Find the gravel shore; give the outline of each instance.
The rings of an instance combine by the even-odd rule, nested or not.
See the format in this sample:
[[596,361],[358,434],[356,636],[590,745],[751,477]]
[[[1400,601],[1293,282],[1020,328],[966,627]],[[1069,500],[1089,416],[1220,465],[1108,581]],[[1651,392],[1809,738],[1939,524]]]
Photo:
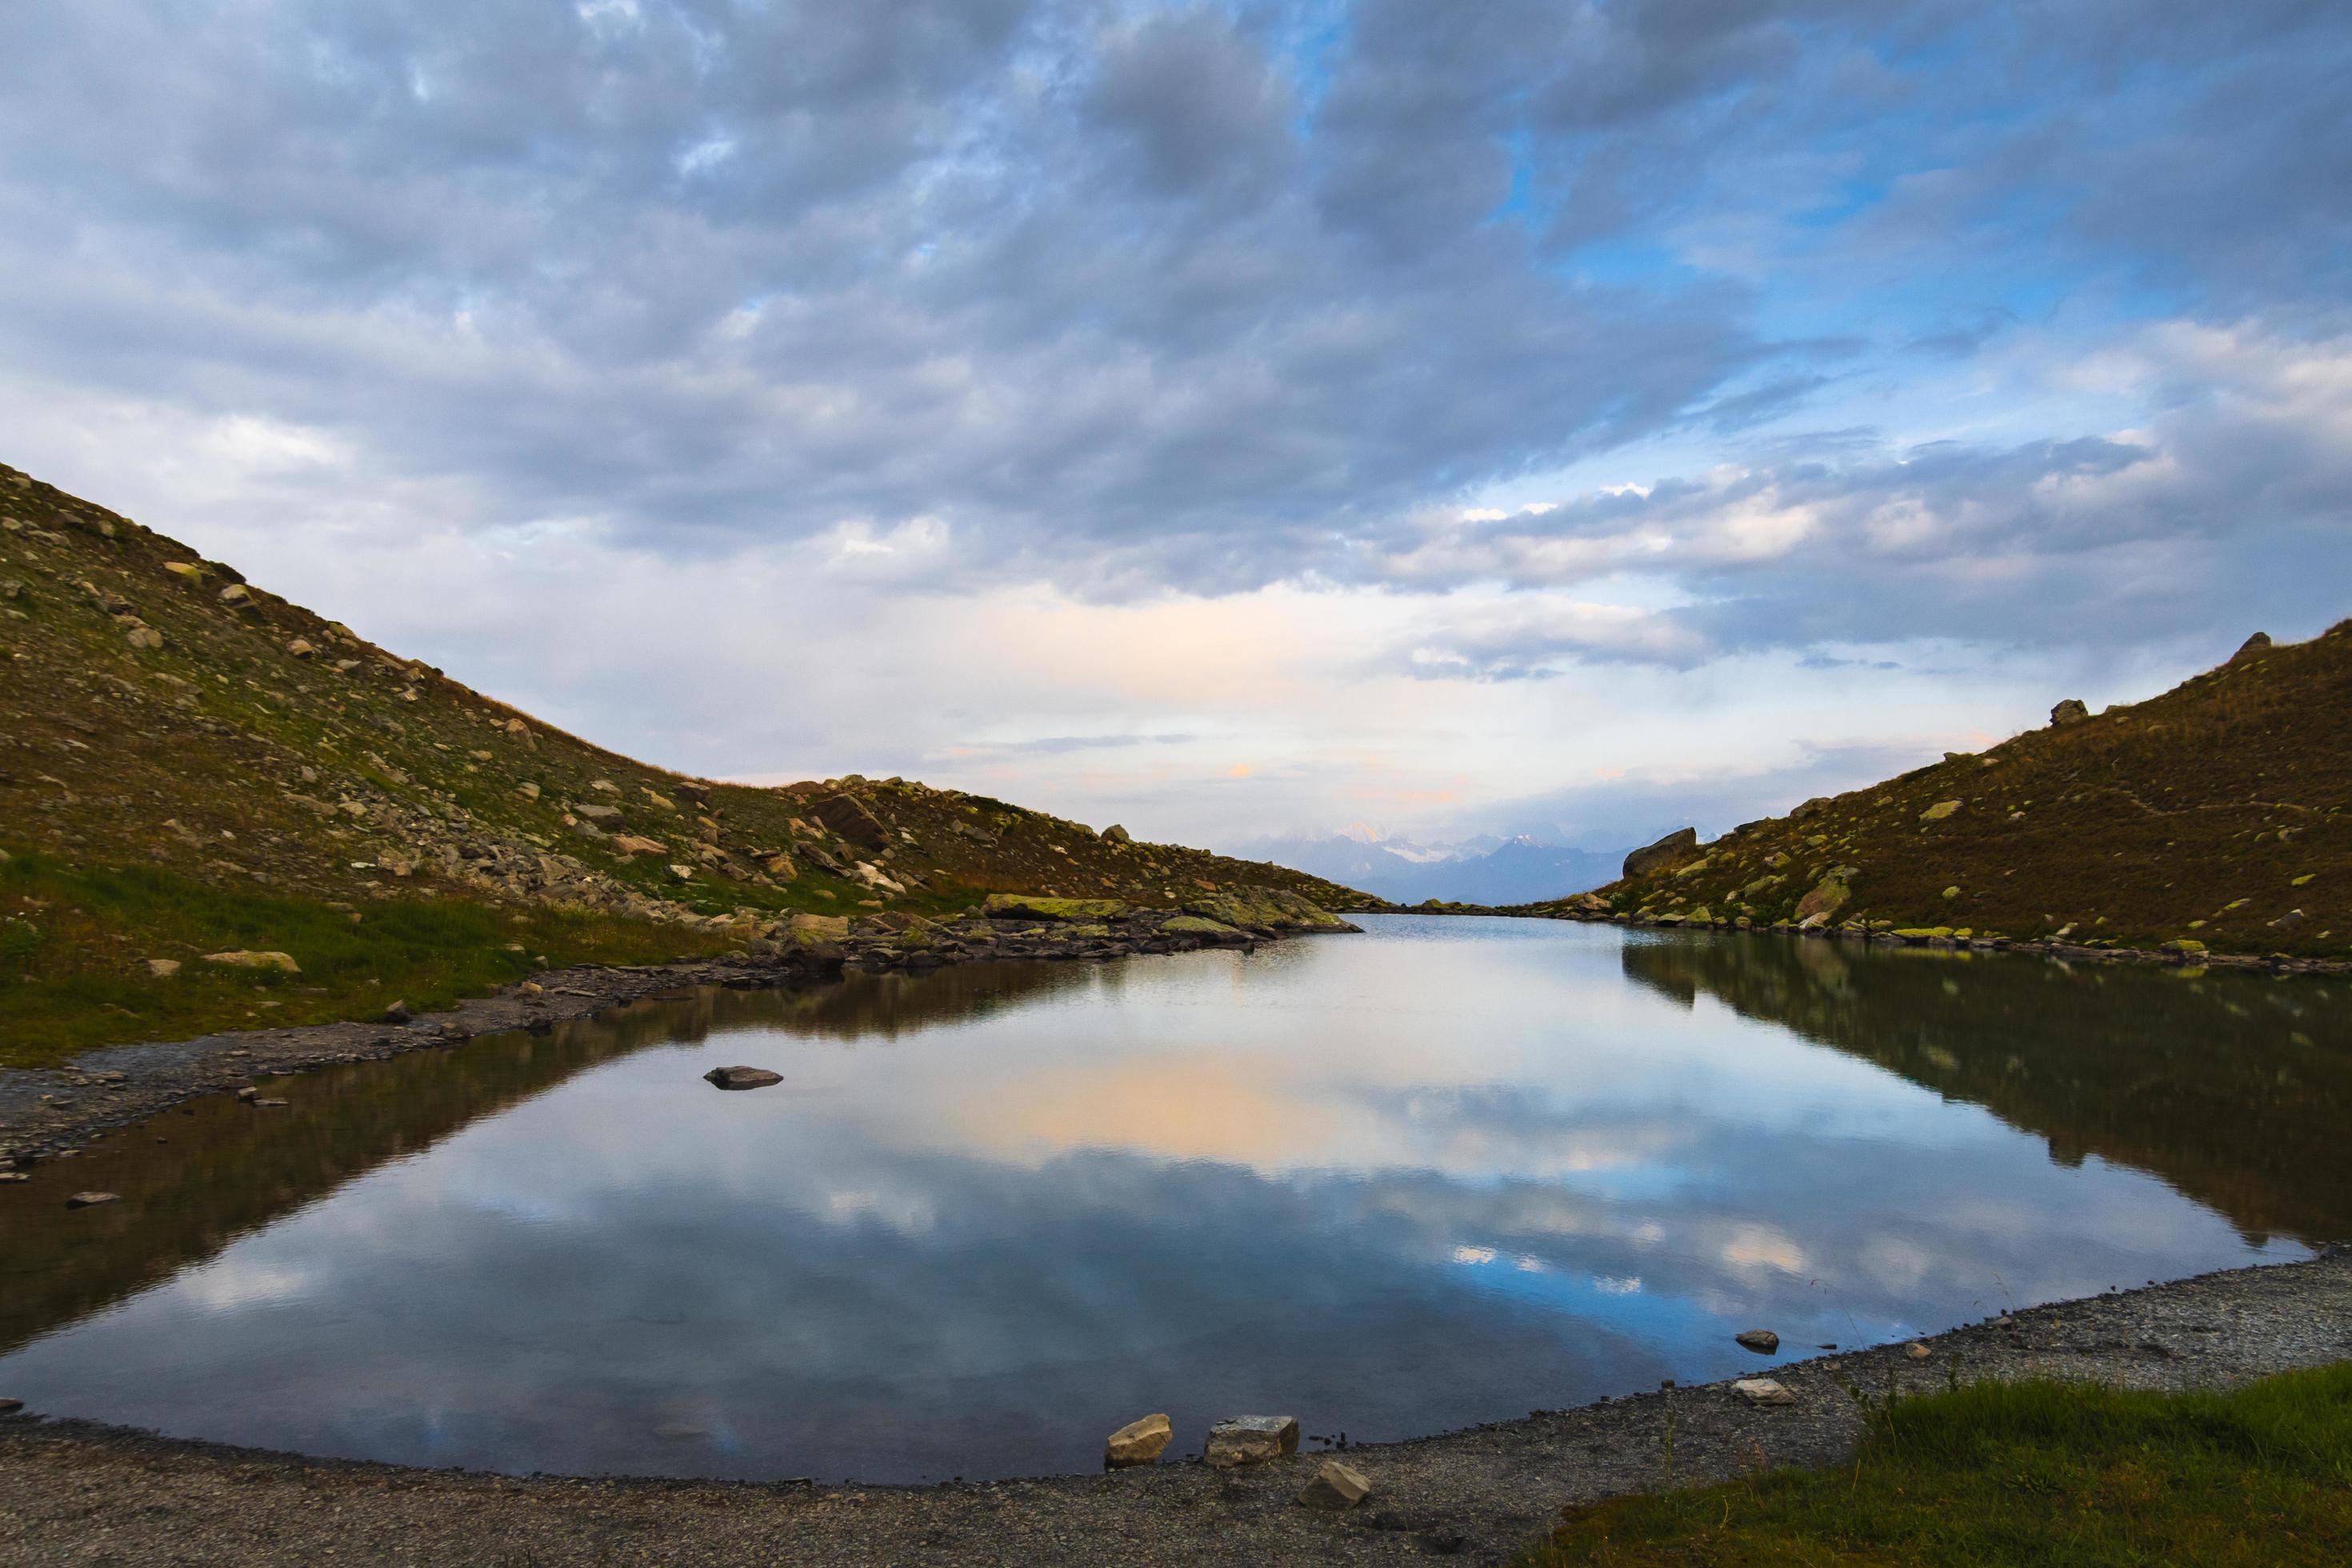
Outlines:
[[12,1563],[784,1563],[1169,1564],[1413,1563],[1433,1556],[1492,1563],[1542,1535],[1561,1505],[1666,1484],[1666,1433],[1672,1410],[1672,1484],[1701,1484],[1758,1464],[1834,1464],[1861,1435],[1854,1394],[1942,1388],[1952,1379],[2048,1375],[2142,1388],[2200,1389],[2352,1357],[2352,1248],[2338,1247],[2305,1263],[2236,1270],[2035,1309],[1931,1338],[1923,1359],[1896,1345],[1777,1365],[1771,1373],[1795,1397],[1785,1408],[1750,1408],[1724,1384],[1678,1388],[1398,1444],[1353,1447],[1348,1459],[1374,1481],[1374,1495],[1351,1513],[1318,1513],[1293,1501],[1319,1462],[1312,1453],[1234,1472],[1175,1462],[1108,1475],[920,1488],[836,1487],[507,1477],[329,1461],[186,1442],[25,1414],[0,1421],[0,1559]]

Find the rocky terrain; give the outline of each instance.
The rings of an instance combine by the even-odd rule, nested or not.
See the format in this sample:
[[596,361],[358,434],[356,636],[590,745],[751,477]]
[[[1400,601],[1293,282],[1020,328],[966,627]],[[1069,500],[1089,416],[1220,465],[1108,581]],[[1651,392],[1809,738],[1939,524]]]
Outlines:
[[2187,962],[2273,961],[2286,967],[2340,963],[2352,950],[2352,621],[2305,643],[2278,646],[2258,634],[2226,662],[2148,701],[2091,714],[2079,700],[2059,702],[2048,726],[1846,795],[1807,801],[1784,816],[1746,824],[1708,844],[1688,828],[1628,856],[1622,879],[1596,891],[1519,911],[1649,923],[1783,927],[1923,943],[2038,943],[2063,953],[2139,952]]
[[[369,939],[390,906],[490,908],[522,926],[499,980],[583,956],[641,962],[730,950],[791,914],[957,913],[994,891],[1116,900],[1171,913],[1200,901],[1278,891],[1331,909],[1366,907],[1362,895],[1285,868],[1129,838],[974,795],[854,775],[764,789],[683,776],[602,750],[375,645],[129,519],[0,467],[0,1012],[10,1018],[0,1061],[52,1058],[64,1049],[241,1022],[310,1021],[365,1012],[431,984],[403,971],[417,955]],[[273,940],[273,931],[324,911],[357,928],[344,942]],[[436,1002],[479,985],[478,970],[443,980]],[[280,1016],[254,1016],[257,994]]]

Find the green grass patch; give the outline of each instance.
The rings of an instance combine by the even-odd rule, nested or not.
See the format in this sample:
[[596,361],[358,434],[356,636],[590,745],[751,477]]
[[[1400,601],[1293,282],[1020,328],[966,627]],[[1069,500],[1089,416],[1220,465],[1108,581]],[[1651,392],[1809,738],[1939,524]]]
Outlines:
[[[153,868],[82,868],[43,855],[16,854],[0,865],[0,1066],[43,1066],[95,1046],[184,1037],[214,1030],[280,1026],[375,1016],[397,999],[422,1012],[489,992],[543,967],[589,962],[643,963],[716,952],[735,944],[727,937],[670,925],[542,909],[511,910],[455,899],[394,898],[342,910],[320,900],[217,887]],[[241,970],[205,963],[204,953],[239,949],[286,952],[300,965],[299,975]],[[148,959],[178,960],[181,970],[166,979],[148,973]]]
[[2352,1363],[2273,1377],[2229,1393],[2168,1395],[2046,1382],[1988,1383],[1901,1401],[1876,1411],[1853,1464],[1826,1472],[1774,1471],[1733,1483],[1568,1509],[1552,1542],[1520,1560],[1524,1568],[1853,1564],[1930,1568],[2014,1563],[2147,1568],[2160,1564],[2336,1564],[2352,1561]]

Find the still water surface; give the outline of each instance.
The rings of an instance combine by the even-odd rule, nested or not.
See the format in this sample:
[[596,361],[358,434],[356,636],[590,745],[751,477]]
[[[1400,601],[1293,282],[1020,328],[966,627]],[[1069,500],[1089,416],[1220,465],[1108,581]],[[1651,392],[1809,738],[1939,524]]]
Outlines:
[[[1108,1430],[1153,1409],[1174,1414],[1180,1454],[1219,1415],[1281,1409],[1316,1433],[1391,1439],[1765,1364],[1730,1342],[1738,1329],[1773,1327],[1791,1355],[1932,1331],[2004,1308],[2253,1261],[2284,1260],[2352,1230],[2352,1178],[2338,1139],[2352,1101],[2352,1031],[2334,984],[1876,950],[1726,933],[1644,933],[1544,922],[1380,917],[1367,935],[1092,965],[1009,964],[852,981],[804,995],[704,992],[580,1025],[286,1080],[284,1112],[208,1102],[110,1139],[0,1196],[0,1389],[37,1407],[219,1440],[421,1464],[558,1471],[911,1480],[1087,1468]],[[698,1075],[735,1061],[781,1071],[779,1088],[721,1094]],[[68,1214],[61,1194],[94,1184],[125,1201]]]

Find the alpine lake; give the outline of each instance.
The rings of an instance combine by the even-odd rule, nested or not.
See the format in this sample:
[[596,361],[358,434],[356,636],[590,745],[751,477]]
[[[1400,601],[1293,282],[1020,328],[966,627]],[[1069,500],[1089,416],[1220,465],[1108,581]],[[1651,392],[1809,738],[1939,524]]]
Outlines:
[[[1280,1410],[1321,1439],[1399,1439],[1930,1331],[2022,1306],[2243,1264],[2295,1258],[2352,1232],[2352,1013],[2344,982],[1875,947],[1740,932],[1655,932],[1533,921],[1374,915],[1366,933],[1100,963],[989,963],[789,992],[697,990],[569,1025],[274,1080],[282,1110],[212,1097],[111,1135],[0,1194],[0,1390],[41,1411],[306,1454],[499,1470],[912,1482],[1089,1469],[1108,1433],[1148,1411],[1172,1415],[1179,1459],[1223,1416]],[[733,1063],[772,1068],[781,1084],[721,1093],[701,1074]],[[122,1201],[71,1212],[64,1194],[96,1184]],[[1735,1333],[1776,1330],[1778,1357],[1740,1349]]]

